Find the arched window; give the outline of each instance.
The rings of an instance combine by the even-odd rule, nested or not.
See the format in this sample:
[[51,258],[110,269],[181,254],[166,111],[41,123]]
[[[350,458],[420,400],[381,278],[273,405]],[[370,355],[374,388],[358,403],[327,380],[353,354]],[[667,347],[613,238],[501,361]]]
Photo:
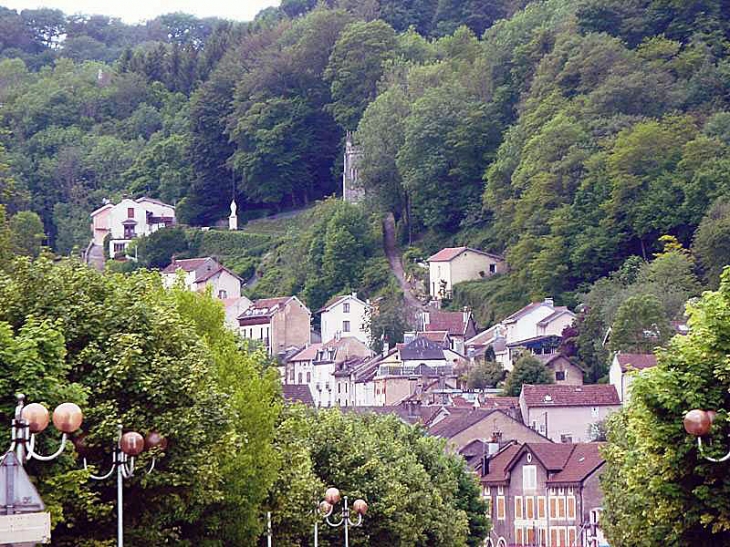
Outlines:
[[500,537],[497,544],[497,547],[507,547],[507,543],[505,539],[502,537]]

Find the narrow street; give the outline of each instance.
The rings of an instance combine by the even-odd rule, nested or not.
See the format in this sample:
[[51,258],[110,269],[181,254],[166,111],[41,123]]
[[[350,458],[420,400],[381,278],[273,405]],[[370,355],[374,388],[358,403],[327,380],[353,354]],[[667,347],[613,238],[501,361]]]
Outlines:
[[417,311],[423,308],[422,302],[413,294],[412,289],[406,278],[401,256],[396,241],[396,233],[395,220],[392,213],[388,213],[383,221],[384,251],[388,260],[391,270],[395,276],[404,295],[409,321],[413,322]]

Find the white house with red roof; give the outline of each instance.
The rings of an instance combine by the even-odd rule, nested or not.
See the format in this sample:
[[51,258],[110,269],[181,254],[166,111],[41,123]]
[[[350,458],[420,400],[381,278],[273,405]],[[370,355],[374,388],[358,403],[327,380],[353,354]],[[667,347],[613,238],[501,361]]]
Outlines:
[[457,283],[485,278],[506,271],[506,262],[502,256],[467,247],[454,247],[443,249],[428,259],[429,265],[430,282],[429,287],[432,298],[439,300],[451,298],[453,287]]
[[257,342],[266,347],[270,355],[278,356],[294,348],[302,348],[311,344],[311,311],[295,296],[256,300],[238,317],[239,331],[243,337]]
[[581,386],[551,384],[535,385],[524,384],[520,396],[520,406],[524,423],[555,442],[571,443],[576,442],[589,442],[593,440],[592,426],[604,420],[612,413],[621,408],[621,402],[615,387],[610,384],[580,385]]
[[115,205],[108,203],[91,213],[91,226],[93,242],[97,245],[103,245],[105,239],[109,235],[108,252],[111,257],[124,255],[129,244],[133,239],[145,235],[149,235],[162,228],[175,224],[175,207],[151,198],[143,197],[135,200],[126,198]]
[[371,307],[369,303],[358,298],[356,292],[348,295],[337,296],[333,298],[319,310],[321,318],[321,330],[322,342],[326,343],[339,337],[355,337],[367,346],[370,342],[370,334],[367,324],[367,320]]
[[241,298],[241,289],[242,279],[215,259],[211,257],[203,257],[188,259],[173,259],[172,263],[162,270],[163,282],[166,287],[170,287],[174,285],[180,274],[187,289],[198,292],[203,292],[210,287],[215,298],[224,299]]
[[642,374],[645,370],[653,368],[657,365],[657,360],[654,354],[615,353],[609,373],[609,378],[610,384],[616,388],[620,399],[623,404],[627,403],[630,396],[630,387],[637,374]]

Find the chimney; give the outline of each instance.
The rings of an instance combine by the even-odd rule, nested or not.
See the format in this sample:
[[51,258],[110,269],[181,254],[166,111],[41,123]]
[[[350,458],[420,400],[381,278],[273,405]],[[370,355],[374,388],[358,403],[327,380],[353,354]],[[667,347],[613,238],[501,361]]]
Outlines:
[[358,292],[353,292],[352,291],[351,296],[356,299],[358,298],[357,293]]
[[554,299],[551,297],[547,297],[549,298],[545,298],[544,303],[551,308],[555,307],[554,306]]

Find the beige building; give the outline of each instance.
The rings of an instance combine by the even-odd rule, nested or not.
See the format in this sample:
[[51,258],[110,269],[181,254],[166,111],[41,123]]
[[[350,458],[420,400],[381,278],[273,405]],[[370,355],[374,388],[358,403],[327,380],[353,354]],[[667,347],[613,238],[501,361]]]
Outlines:
[[192,291],[203,292],[210,289],[213,296],[222,300],[240,298],[242,279],[212,257],[195,258],[175,260],[162,271],[163,283],[167,288],[173,286],[177,280],[179,275],[181,275],[186,288]]
[[617,353],[614,356],[609,373],[609,378],[610,384],[616,388],[620,399],[623,404],[627,403],[630,397],[630,388],[636,375],[648,369],[655,367],[657,363],[656,356],[652,354],[643,354]]
[[429,258],[429,289],[432,298],[438,300],[451,298],[453,287],[458,283],[485,278],[506,271],[506,263],[503,257],[467,247],[456,247],[443,249]]
[[277,356],[292,348],[301,348],[307,346],[311,343],[311,312],[296,296],[257,300],[245,311],[238,318],[240,333],[243,337],[259,342],[266,347],[270,355]]

